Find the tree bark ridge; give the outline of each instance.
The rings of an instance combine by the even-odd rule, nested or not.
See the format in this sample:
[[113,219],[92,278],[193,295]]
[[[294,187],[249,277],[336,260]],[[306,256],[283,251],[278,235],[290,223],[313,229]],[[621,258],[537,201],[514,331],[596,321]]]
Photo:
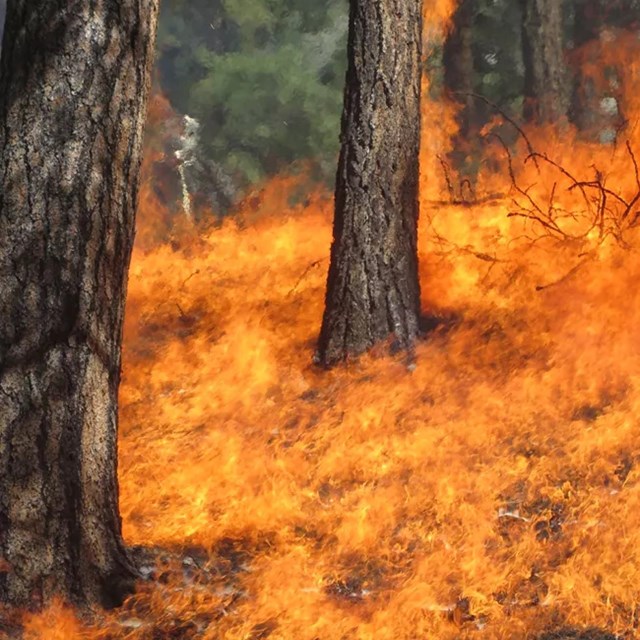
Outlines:
[[117,452],[117,396],[120,374],[120,355],[126,281],[133,240],[143,128],[158,5],[156,0],[16,0],[8,4],[0,68],[0,555],[13,569],[0,574],[0,599],[19,605],[46,603],[55,592],[80,603],[118,604],[136,576],[121,539],[116,468]]
[[349,57],[342,122],[342,144],[337,173],[334,228],[324,316],[318,346],[318,360],[327,366],[364,351],[392,334],[401,347],[408,347],[417,335],[420,303],[417,257],[418,183],[419,177],[422,5],[419,0],[350,0]]

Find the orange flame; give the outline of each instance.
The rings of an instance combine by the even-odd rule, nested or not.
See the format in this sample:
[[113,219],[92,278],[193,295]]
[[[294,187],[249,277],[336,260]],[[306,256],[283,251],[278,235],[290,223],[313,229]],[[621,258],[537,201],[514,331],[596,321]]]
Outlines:
[[36,615],[26,615],[23,623],[24,627],[24,640],[80,640],[88,636],[83,632],[79,622],[70,608],[59,601],[54,601],[46,610]]

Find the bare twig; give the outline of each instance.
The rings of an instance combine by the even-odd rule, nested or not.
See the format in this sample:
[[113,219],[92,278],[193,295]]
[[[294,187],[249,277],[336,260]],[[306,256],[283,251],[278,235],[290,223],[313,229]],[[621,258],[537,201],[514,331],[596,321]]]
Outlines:
[[544,154],[539,153],[534,151],[525,160],[525,165],[529,158],[534,159],[539,158],[557,169],[570,180],[572,181],[574,185],[580,188],[586,203],[590,208],[590,204],[586,193],[574,176],[558,163],[554,161]]
[[638,164],[635,156],[632,149],[629,141],[627,139],[626,144],[626,148],[634,166],[635,175],[638,191],[640,191],[640,174]]
[[453,186],[450,175],[450,169],[448,163],[439,155],[436,156],[442,166],[445,179],[450,197],[451,202],[455,202],[455,194]]
[[626,207],[630,204],[618,194],[611,190],[607,188],[598,181],[581,181],[573,184],[569,189],[570,192],[576,188],[594,188],[612,197],[617,200]]
[[[454,92],[454,95],[458,95],[466,97],[471,97],[482,102],[493,109],[503,117],[505,121],[513,126],[526,143],[530,155],[534,153],[534,149],[528,137],[522,127],[515,122],[504,110],[481,94],[464,92]],[[537,169],[538,166],[534,159]]]
[[183,282],[181,286],[181,289],[186,285],[189,280],[200,273],[200,271],[201,270],[197,269],[186,278]]
[[328,258],[323,259],[319,259],[309,264],[298,279],[296,283],[292,289],[288,292],[287,296],[289,296],[296,292],[297,288],[312,269],[319,266],[321,263],[325,262]]
[[557,280],[553,282],[549,283],[545,285],[536,285],[536,291],[542,291],[547,289],[558,285],[566,281],[579,271],[584,265],[593,260],[594,256],[590,252],[587,257],[581,261],[571,269],[563,276]]

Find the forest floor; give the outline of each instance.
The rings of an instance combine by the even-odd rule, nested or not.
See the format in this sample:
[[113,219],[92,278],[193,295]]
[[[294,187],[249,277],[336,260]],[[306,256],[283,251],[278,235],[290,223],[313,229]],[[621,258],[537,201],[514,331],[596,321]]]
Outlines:
[[584,248],[547,238],[530,242],[531,221],[509,216],[511,202],[497,201],[475,206],[423,206],[420,241],[423,306],[429,329],[411,354],[388,354],[388,347],[329,372],[316,369],[311,359],[321,316],[330,237],[331,202],[322,194],[290,207],[284,197],[261,206],[243,226],[231,221],[207,234],[183,233],[170,245],[135,252],[130,279],[121,398],[120,475],[124,533],[148,579],[124,608],[109,615],[79,619],[60,606],[26,620],[25,638],[347,640],[522,638],[605,640],[637,636],[640,577],[640,359],[636,356],[640,303],[636,277],[640,264],[634,249],[611,242],[584,256]]

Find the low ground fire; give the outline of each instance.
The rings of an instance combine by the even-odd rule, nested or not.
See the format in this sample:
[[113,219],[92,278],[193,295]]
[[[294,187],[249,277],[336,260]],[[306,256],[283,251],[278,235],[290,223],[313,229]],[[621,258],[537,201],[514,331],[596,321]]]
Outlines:
[[[635,521],[640,500],[638,427],[639,375],[635,346],[638,308],[636,232],[632,226],[619,239],[589,229],[589,212],[560,223],[571,238],[559,238],[528,217],[519,192],[475,206],[434,205],[425,197],[420,233],[426,333],[412,356],[386,357],[387,349],[330,372],[316,370],[310,359],[322,308],[332,201],[321,193],[287,209],[290,180],[272,183],[246,227],[231,221],[202,238],[184,234],[171,245],[135,254],[130,280],[120,450],[122,512],[127,542],[135,546],[144,572],[156,578],[114,616],[76,627],[76,637],[125,638],[412,638],[531,638],[549,628],[594,626],[632,637],[637,625],[640,531]],[[628,149],[582,149],[606,168],[609,187],[628,199],[637,188]],[[564,193],[574,197],[571,181],[547,163],[540,162],[540,180],[554,180],[558,210]],[[36,638],[52,611],[27,623]],[[526,192],[542,204],[552,186]],[[57,616],[57,637],[71,637]],[[553,146],[547,155],[557,158],[562,148]],[[529,166],[521,181],[538,173]]]

